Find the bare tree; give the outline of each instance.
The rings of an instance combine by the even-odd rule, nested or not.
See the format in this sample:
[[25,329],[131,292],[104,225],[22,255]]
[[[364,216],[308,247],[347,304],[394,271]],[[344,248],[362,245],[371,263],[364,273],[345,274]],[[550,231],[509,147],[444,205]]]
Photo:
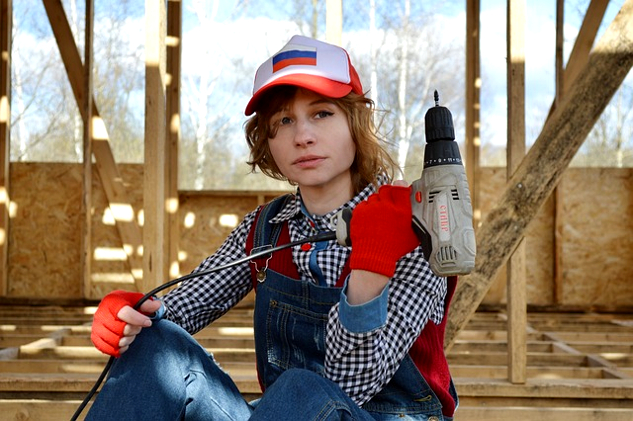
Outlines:
[[16,161],[31,160],[38,161],[67,160],[76,160],[72,127],[72,122],[77,111],[59,55],[55,53],[57,49],[42,5],[31,2],[19,2],[13,7],[12,94],[12,100],[16,106],[12,108],[12,129],[11,160]]
[[[350,2],[345,2],[348,12],[357,11],[356,16],[369,16],[369,28],[365,27],[369,35],[357,29],[354,39],[350,34],[348,48],[361,74],[376,75],[375,83],[371,78],[372,98],[374,89],[381,94],[375,98],[380,110],[378,117],[384,136],[391,141],[392,152],[405,174],[405,179],[410,181],[419,176],[423,159],[424,140],[424,114],[433,104],[433,90],[437,89],[440,93],[442,104],[452,109],[457,130],[463,110],[463,40],[456,27],[446,28],[446,19],[429,6],[430,2],[411,2],[407,0],[369,3],[362,1]],[[370,51],[365,51],[360,39],[371,38]],[[346,19],[350,26],[362,25],[347,14]],[[372,27],[372,17],[375,13],[376,28]],[[379,53],[372,54],[373,49]]]
[[608,167],[615,167],[619,168],[633,165],[633,89],[631,85],[625,84],[620,88],[607,107],[588,136],[573,162],[573,166]]

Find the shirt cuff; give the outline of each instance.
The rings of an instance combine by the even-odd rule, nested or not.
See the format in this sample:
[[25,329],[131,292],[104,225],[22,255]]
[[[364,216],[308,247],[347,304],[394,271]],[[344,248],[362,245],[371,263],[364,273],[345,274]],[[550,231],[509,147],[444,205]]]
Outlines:
[[161,300],[161,305],[159,309],[151,315],[149,315],[149,318],[154,321],[160,320],[163,318],[166,311],[165,305],[164,305]]
[[342,325],[349,331],[353,333],[366,333],[381,328],[386,324],[388,303],[388,283],[384,288],[380,295],[369,301],[363,304],[357,305],[352,305],[348,302],[346,293],[347,289],[347,281],[342,291],[339,306],[339,319]]

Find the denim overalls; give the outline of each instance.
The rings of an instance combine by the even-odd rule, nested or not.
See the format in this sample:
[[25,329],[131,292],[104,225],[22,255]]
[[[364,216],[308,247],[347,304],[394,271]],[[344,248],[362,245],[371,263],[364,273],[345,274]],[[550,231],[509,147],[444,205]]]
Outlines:
[[[128,350],[113,365],[110,374],[87,415],[86,420],[127,420],[131,421],[182,420],[262,421],[279,420],[305,421],[310,420],[442,420],[441,404],[407,354],[395,375],[382,391],[360,409],[331,381],[323,377],[325,348],[325,330],[329,308],[339,301],[341,288],[327,288],[296,280],[272,270],[276,263],[265,270],[265,280],[258,284],[254,320],[258,375],[265,392],[261,400],[249,403],[245,401],[231,377],[218,366],[212,356],[186,331],[169,320],[155,320],[153,326],[142,330]],[[310,404],[318,394],[317,387],[330,388],[326,396],[343,397],[351,411],[329,411],[321,412]],[[289,262],[296,272],[289,248],[288,253],[278,252],[274,261]],[[286,229],[279,242],[288,241]],[[255,244],[268,244],[259,240]],[[455,390],[450,392],[456,398]]]
[[[325,354],[325,333],[329,309],[340,300],[341,287],[321,287],[309,282],[293,279],[259,263],[260,281],[257,286],[254,320],[254,326],[258,376],[263,389],[269,387],[286,369],[301,368],[323,375]],[[443,415],[440,402],[416,367],[408,354],[392,379],[378,394],[362,406],[376,420],[408,419],[421,420],[451,420]],[[281,227],[266,223],[277,211],[274,206],[281,208],[283,204],[279,203],[265,208],[258,218],[253,246],[260,247],[266,244],[276,245]],[[451,393],[457,402],[457,396],[451,384]]]

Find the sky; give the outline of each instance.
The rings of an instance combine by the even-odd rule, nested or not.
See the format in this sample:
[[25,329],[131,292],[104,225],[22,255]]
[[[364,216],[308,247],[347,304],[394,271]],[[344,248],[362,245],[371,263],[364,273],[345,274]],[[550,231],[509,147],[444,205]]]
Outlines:
[[[207,73],[207,77],[217,77],[219,85],[232,86],[243,84],[249,85],[252,80],[235,80],[238,76],[221,71],[226,60],[240,60],[244,65],[253,69],[281,47],[296,30],[295,24],[281,17],[288,11],[269,6],[280,3],[260,0],[250,0],[258,5],[247,18],[235,20],[233,11],[236,5],[246,0],[185,0],[183,45],[187,51],[183,51],[183,69],[193,72]],[[499,146],[506,144],[506,12],[507,0],[481,0],[481,70],[483,82],[481,93],[482,144],[489,143]],[[548,112],[554,95],[555,9],[555,0],[526,0],[526,70],[526,106],[527,140],[528,144],[534,141]],[[433,4],[443,20],[446,31],[438,36],[451,37],[463,43],[465,36],[465,0],[436,0]],[[570,52],[589,0],[568,0],[565,12],[565,57]],[[124,31],[127,38],[138,38],[137,43],[144,43],[143,23],[143,0],[127,0],[140,11],[129,18],[129,28]],[[212,25],[192,27],[191,22],[196,20],[187,11],[191,5],[203,1],[209,12],[214,13]],[[599,34],[599,38],[625,0],[611,0]],[[242,90],[244,97],[235,99],[234,125],[241,125],[245,117],[239,112],[248,99],[248,88]],[[203,62],[204,50],[209,50],[209,62]],[[63,0],[68,14],[70,0]],[[107,6],[106,2],[98,2],[99,7]],[[75,0],[79,8],[83,2]],[[33,43],[42,42],[33,37]],[[37,0],[27,0],[35,5]],[[143,102],[139,95],[139,104]],[[211,8],[216,3],[217,9]],[[76,13],[81,17],[81,10]],[[398,5],[400,0],[392,3]]]

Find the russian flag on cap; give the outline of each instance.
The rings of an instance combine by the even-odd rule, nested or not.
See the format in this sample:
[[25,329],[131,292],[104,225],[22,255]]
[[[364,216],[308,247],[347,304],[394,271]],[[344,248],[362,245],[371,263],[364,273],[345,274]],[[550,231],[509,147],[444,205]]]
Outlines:
[[309,65],[316,66],[317,62],[317,55],[316,48],[307,46],[298,46],[288,45],[285,49],[277,53],[272,59],[273,69],[273,73],[278,71],[288,66],[295,65]]

